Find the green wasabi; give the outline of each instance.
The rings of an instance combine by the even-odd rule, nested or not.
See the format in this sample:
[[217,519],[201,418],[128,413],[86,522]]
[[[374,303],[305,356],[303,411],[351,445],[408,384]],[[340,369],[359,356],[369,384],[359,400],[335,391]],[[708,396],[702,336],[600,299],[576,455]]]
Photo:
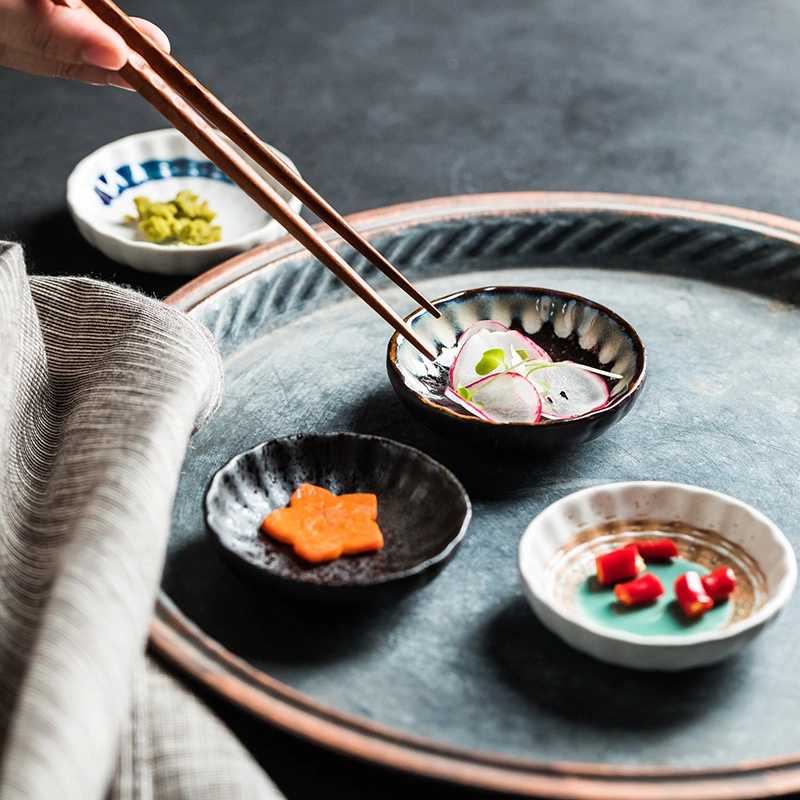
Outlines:
[[206,201],[200,202],[199,196],[187,190],[178,193],[171,202],[151,202],[147,197],[136,197],[134,200],[139,218],[127,217],[131,221],[138,222],[138,227],[150,242],[158,244],[171,244],[177,242],[194,246],[207,244],[221,240],[221,227],[210,224],[217,215],[209,209]]

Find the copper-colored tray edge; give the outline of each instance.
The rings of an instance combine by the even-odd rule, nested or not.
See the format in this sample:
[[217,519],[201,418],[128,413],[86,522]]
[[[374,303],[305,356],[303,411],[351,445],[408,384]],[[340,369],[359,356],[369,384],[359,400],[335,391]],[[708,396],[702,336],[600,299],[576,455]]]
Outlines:
[[[401,204],[357,213],[346,217],[353,227],[363,234],[390,224],[400,227],[427,219],[448,219],[485,214],[543,211],[558,208],[576,210],[627,210],[642,215],[668,214],[678,217],[732,224],[800,243],[800,222],[776,215],[717,204],[658,197],[585,192],[515,192],[454,196]],[[245,252],[203,273],[165,298],[166,303],[187,311],[219,289],[261,265],[269,258],[270,263],[303,250],[302,245],[288,235]],[[341,242],[340,237],[320,223],[314,229],[328,242]]]
[[[333,710],[248,665],[193,625],[161,592],[150,631],[150,644],[161,657],[231,702],[282,729],[340,753],[410,773],[472,787],[557,800],[686,800],[740,800],[781,796],[800,790],[800,752],[785,757],[748,760],[733,767],[678,770],[667,767],[627,767],[575,762],[537,762],[454,748]],[[363,234],[392,225],[396,229],[415,222],[552,209],[629,211],[639,215],[664,215],[729,224],[800,244],[800,222],[776,215],[710,203],[645,196],[572,192],[518,192],[447,197],[396,205],[350,215],[347,220]],[[165,299],[166,303],[186,312],[246,274],[302,251],[302,246],[288,236],[245,252],[198,276]],[[337,236],[320,224],[316,230],[329,241],[337,241]],[[186,638],[191,640],[192,653],[186,651]]]

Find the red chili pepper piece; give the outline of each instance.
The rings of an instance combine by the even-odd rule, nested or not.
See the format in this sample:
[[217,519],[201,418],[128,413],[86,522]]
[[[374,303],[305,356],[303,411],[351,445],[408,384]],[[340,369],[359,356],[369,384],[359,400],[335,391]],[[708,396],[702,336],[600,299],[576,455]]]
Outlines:
[[688,617],[695,618],[701,616],[714,606],[714,601],[706,592],[699,572],[689,571],[677,578],[674,584],[675,595],[683,611]]
[[663,585],[657,576],[652,573],[646,573],[632,580],[624,583],[618,583],[614,588],[614,594],[621,603],[628,606],[640,605],[651,602],[664,593]]
[[678,549],[674,542],[670,539],[664,539],[656,540],[648,540],[636,542],[627,547],[636,548],[640,555],[646,560],[650,559],[657,560],[666,560],[678,556]]
[[628,548],[621,548],[596,558],[597,578],[600,584],[605,585],[630,580],[646,568],[643,560],[636,551]]
[[736,589],[736,583],[735,574],[732,568],[728,567],[721,567],[711,573],[706,575],[701,578],[702,584],[707,594],[715,601],[725,600]]

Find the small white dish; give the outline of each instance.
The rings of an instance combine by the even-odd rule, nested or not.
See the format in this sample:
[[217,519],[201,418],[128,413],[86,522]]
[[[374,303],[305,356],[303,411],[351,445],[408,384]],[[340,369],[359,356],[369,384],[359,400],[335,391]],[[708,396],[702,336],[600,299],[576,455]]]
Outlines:
[[[798,576],[795,554],[785,536],[766,516],[743,502],[714,491],[688,485],[645,481],[599,485],[570,495],[550,505],[529,524],[519,544],[519,573],[529,602],[542,623],[568,644],[602,661],[639,670],[679,671],[718,662],[740,650],[771,622],[790,598]],[[685,619],[684,629],[666,634],[648,635],[623,629],[637,626],[620,621],[621,629],[604,624],[614,597],[602,614],[589,611],[583,598],[607,589],[590,588],[596,556],[648,535],[672,538],[680,550],[679,571],[685,560],[697,565],[700,572],[730,565],[736,573],[738,585],[715,629],[692,628],[695,623]],[[665,584],[664,603],[669,603],[673,586]],[[639,614],[620,609],[623,614]]]
[[[144,271],[171,274],[196,274],[253,247],[285,235],[285,230],[230,180],[178,131],[170,128],[131,135],[103,146],[79,162],[67,180],[67,203],[71,214],[84,238],[110,258]],[[155,244],[147,241],[135,224],[126,221],[126,215],[137,216],[133,198],[142,195],[156,201],[168,201],[184,188],[198,194],[217,215],[214,224],[222,227],[222,241],[205,245]],[[294,211],[299,212],[302,204],[248,158],[244,157],[286,201]],[[283,153],[271,148],[291,168],[297,172],[295,165]]]

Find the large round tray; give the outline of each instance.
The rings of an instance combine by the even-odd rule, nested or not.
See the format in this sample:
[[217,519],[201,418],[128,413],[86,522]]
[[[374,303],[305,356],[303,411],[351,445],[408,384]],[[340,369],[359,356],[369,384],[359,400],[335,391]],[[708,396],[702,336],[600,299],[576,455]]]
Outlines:
[[[800,642],[797,600],[744,654],[716,667],[683,674],[639,674],[601,664],[568,648],[541,627],[524,601],[516,575],[516,545],[528,521],[547,504],[576,489],[611,480],[656,479],[695,483],[731,494],[763,510],[797,543],[800,505],[798,312],[792,304],[800,295],[800,224],[768,215],[705,204],[612,195],[531,193],[459,197],[404,205],[354,216],[352,222],[432,298],[477,285],[526,284],[573,291],[611,307],[636,327],[649,351],[650,371],[646,393],[629,416],[602,438],[579,448],[536,459],[495,457],[444,441],[410,419],[391,390],[383,368],[389,327],[287,238],[228,262],[192,282],[168,299],[211,328],[226,363],[226,395],[217,416],[193,439],[181,474],[163,583],[152,628],[152,645],[168,660],[238,705],[313,742],[387,766],[463,784],[535,796],[613,800],[764,797],[800,789],[800,684],[792,667]],[[222,564],[203,530],[201,499],[210,475],[236,453],[277,435],[343,428],[388,436],[425,450],[455,471],[473,498],[475,514],[461,551],[434,583],[396,604],[377,610],[333,614],[297,609],[244,583]],[[376,286],[387,284],[358,256],[331,236],[343,255]],[[394,288],[384,294],[401,314],[413,305]]]

